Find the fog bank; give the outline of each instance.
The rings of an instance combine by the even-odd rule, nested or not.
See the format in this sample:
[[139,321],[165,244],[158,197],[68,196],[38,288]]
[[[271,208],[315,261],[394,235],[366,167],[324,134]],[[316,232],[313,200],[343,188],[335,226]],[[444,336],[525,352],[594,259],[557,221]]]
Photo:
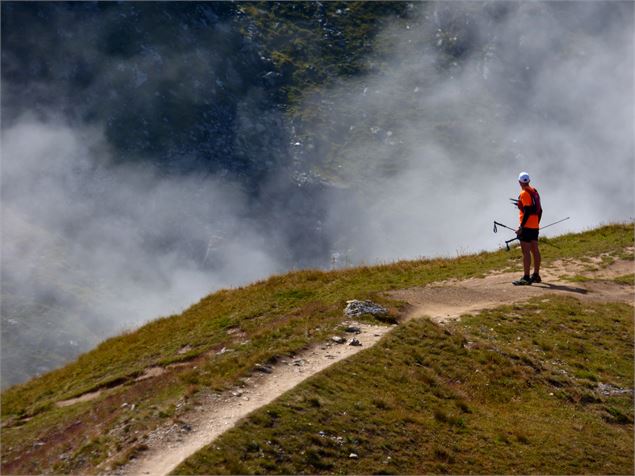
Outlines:
[[[347,80],[318,99],[334,106],[314,125],[328,124],[329,130],[347,131],[334,174],[359,187],[357,204],[331,203],[330,218],[335,236],[353,231],[361,239],[354,243],[354,260],[388,260],[407,257],[444,255],[492,249],[511,237],[492,233],[493,219],[516,227],[518,214],[507,199],[519,196],[518,172],[528,170],[543,199],[543,225],[568,216],[572,219],[544,232],[550,234],[577,231],[614,221],[634,219],[633,72],[633,4],[610,2],[498,2],[445,2],[417,5],[421,10],[415,19],[396,22],[377,41],[388,63],[379,73],[352,81]],[[304,107],[317,108],[318,104],[309,100]]]

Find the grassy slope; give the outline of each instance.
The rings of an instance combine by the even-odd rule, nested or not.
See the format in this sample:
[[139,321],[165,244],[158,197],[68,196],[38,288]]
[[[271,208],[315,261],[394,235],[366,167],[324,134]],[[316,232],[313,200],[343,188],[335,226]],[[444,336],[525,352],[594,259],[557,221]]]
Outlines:
[[[2,392],[3,451],[3,472],[86,471],[111,455],[120,455],[124,459],[142,443],[141,435],[169,419],[174,419],[196,401],[197,393],[232,387],[251,372],[256,363],[270,361],[281,355],[295,352],[336,332],[346,299],[371,298],[382,301],[378,292],[428,283],[451,277],[467,278],[494,269],[519,268],[519,253],[500,251],[450,259],[407,261],[384,265],[326,272],[302,271],[274,277],[244,288],[220,291],[209,296],[180,315],[157,320],[132,333],[110,339],[68,366]],[[609,253],[620,257],[625,247],[633,245],[633,225],[614,225],[575,235],[568,235],[552,240],[558,247],[543,247],[544,263],[566,256],[571,258]],[[54,402],[120,383],[126,384],[106,391],[96,400],[63,408],[54,407]],[[180,361],[189,363],[183,367],[173,368],[160,377],[137,383],[133,380],[149,367],[167,365]],[[134,414],[121,405],[136,402]],[[215,355],[223,347],[231,348],[233,352]],[[395,316],[399,311],[399,303],[391,303]]]
[[574,298],[552,298],[547,302],[539,301],[467,317],[446,329],[423,319],[401,327],[373,348],[320,374],[249,417],[243,423],[177,468],[176,474],[309,474],[314,473],[365,474],[484,473],[489,474],[538,473],[578,474],[582,473],[633,474],[633,419],[632,394],[604,397],[593,390],[600,381],[621,388],[633,388],[633,307],[623,304],[583,305]]

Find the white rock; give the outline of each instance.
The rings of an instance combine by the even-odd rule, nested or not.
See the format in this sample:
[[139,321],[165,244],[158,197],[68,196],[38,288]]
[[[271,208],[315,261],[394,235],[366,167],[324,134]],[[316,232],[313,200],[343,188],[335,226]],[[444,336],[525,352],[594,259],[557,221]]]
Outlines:
[[349,317],[356,317],[360,316],[364,314],[370,314],[374,316],[383,316],[387,315],[388,311],[383,307],[371,301],[367,300],[363,301],[357,300],[349,300],[346,307],[344,311],[345,315]]

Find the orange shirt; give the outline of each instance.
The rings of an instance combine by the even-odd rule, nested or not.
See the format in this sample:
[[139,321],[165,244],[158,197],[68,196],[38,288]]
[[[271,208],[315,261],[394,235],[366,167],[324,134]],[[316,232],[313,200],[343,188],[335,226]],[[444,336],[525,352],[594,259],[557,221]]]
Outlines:
[[[529,206],[533,205],[532,195],[526,190],[523,189],[519,196],[519,202],[524,206]],[[531,214],[528,219],[525,225],[525,228],[530,228],[535,229],[539,228],[539,218],[537,214]],[[519,215],[520,224],[524,218],[524,214],[523,210],[520,210]],[[531,188],[533,192],[533,188],[529,187]]]

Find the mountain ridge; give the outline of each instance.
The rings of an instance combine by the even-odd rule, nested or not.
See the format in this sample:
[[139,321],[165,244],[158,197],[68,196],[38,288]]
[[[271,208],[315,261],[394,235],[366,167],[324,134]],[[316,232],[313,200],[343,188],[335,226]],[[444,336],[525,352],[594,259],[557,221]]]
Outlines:
[[[327,272],[306,270],[271,278],[246,287],[214,293],[181,315],[157,320],[132,333],[110,339],[69,366],[3,392],[2,401],[4,446],[2,458],[3,472],[92,472],[105,461],[124,463],[145,447],[143,436],[169,421],[178,422],[185,408],[191,408],[199,395],[231,389],[253,373],[258,365],[269,365],[340,333],[342,304],[347,298],[372,299],[388,307],[389,313],[385,320],[392,323],[402,320],[408,308],[405,302],[386,297],[383,292],[454,278],[478,277],[488,270],[519,270],[519,254],[499,251],[456,258],[401,262],[379,266]],[[600,268],[618,260],[633,261],[633,228],[630,224],[609,226],[579,234],[567,235],[549,240],[555,246],[543,246],[545,268],[558,259],[579,259],[582,264],[567,273],[586,273],[584,266]],[[91,400],[60,407],[54,403],[102,389],[103,393]],[[615,410],[623,421],[620,425],[632,425],[632,418],[622,402]],[[159,367],[170,370],[154,378],[143,378],[145,369]],[[364,322],[382,324],[368,315]],[[326,469],[312,463],[311,472]],[[566,309],[573,307],[573,301],[561,305]],[[621,384],[622,376],[612,382]],[[600,255],[596,263],[589,259]]]

